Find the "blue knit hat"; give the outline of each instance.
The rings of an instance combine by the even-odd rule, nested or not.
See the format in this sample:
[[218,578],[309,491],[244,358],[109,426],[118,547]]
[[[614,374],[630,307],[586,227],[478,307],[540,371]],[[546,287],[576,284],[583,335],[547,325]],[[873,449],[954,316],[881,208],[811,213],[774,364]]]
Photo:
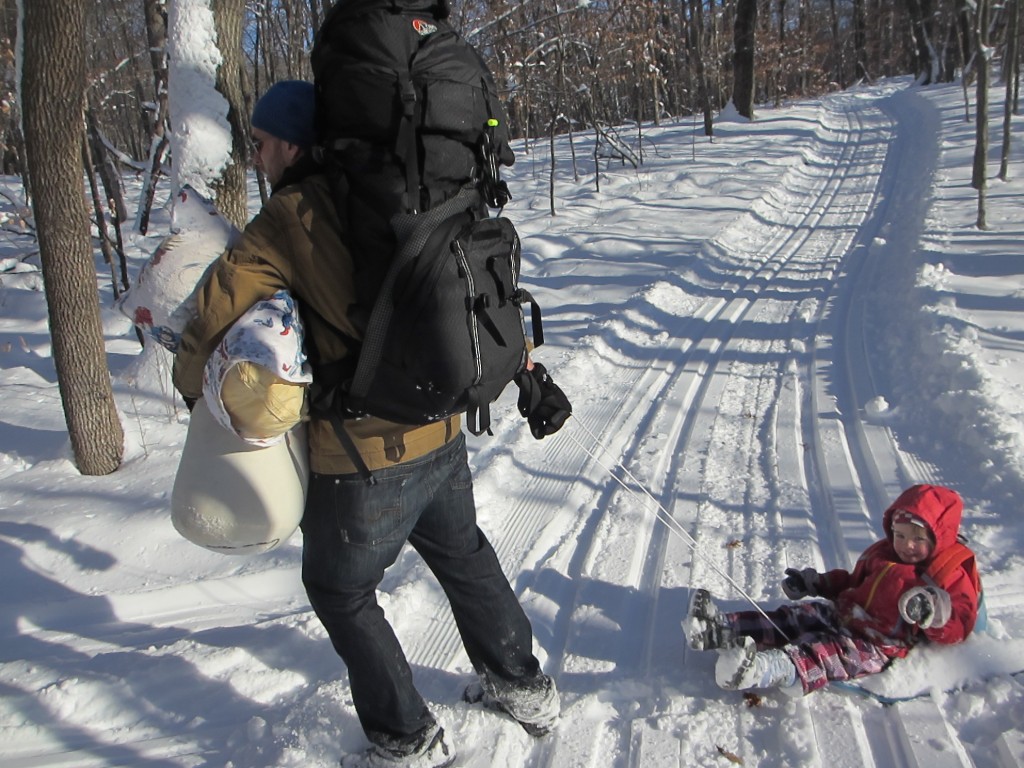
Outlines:
[[276,83],[259,99],[253,111],[251,122],[252,126],[280,139],[307,150],[315,143],[315,100],[313,84],[305,81],[290,80]]

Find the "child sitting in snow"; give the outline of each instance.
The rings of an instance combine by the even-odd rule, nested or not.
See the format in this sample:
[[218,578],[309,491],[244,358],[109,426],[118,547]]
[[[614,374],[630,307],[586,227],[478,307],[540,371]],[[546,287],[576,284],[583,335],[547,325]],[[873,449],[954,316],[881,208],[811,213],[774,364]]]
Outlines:
[[723,689],[780,688],[795,696],[826,686],[829,680],[843,681],[881,672],[893,659],[905,656],[921,640],[947,644],[962,642],[972,631],[977,616],[980,588],[972,552],[957,540],[964,502],[956,492],[942,486],[916,485],[904,491],[882,516],[886,537],[863,552],[852,572],[839,569],[820,574],[813,569],[789,569],[781,587],[789,598],[820,597],[828,600],[786,604],[763,615],[756,611],[720,612],[707,590],[695,589],[684,626],[690,646],[697,650],[719,650],[715,680]]

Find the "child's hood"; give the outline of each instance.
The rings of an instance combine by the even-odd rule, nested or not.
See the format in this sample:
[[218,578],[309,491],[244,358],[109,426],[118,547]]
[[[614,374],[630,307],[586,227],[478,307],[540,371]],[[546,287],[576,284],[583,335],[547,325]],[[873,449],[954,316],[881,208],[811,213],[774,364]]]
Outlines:
[[943,550],[955,543],[959,531],[963,509],[963,500],[954,490],[941,486],[923,484],[910,487],[903,492],[884,513],[883,528],[887,538],[892,541],[892,521],[894,513],[898,510],[906,511],[925,521],[935,538],[935,552]]

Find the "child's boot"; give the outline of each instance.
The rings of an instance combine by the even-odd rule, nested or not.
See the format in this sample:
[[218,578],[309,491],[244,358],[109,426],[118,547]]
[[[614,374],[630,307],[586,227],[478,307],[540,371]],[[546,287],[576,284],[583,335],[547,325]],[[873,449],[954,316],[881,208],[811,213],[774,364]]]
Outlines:
[[733,637],[733,633],[724,616],[717,608],[710,593],[704,589],[694,589],[691,597],[686,619],[682,624],[689,646],[695,650],[712,650],[726,647]]
[[787,654],[781,649],[770,649],[758,652],[755,641],[750,637],[741,637],[734,642],[731,647],[721,650],[716,665],[716,681],[719,686],[728,690],[742,690],[752,688],[783,688],[788,694],[790,690],[797,692],[798,683],[795,666]]

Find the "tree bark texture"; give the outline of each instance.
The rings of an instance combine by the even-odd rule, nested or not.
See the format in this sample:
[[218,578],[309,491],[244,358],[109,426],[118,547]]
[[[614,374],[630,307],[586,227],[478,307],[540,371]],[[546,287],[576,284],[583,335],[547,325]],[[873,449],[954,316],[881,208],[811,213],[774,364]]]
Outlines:
[[704,134],[709,137],[713,137],[714,133],[713,122],[714,113],[704,58],[705,54],[704,37],[704,23],[703,6],[701,0],[690,0],[690,17],[688,46],[692,52],[692,57],[695,65],[697,85],[697,107],[701,110],[704,120]]
[[864,4],[865,0],[853,0],[854,45],[855,57],[855,80],[866,81],[870,79],[867,67],[868,56],[867,49],[867,24],[866,13]]
[[1018,60],[1018,36],[1020,17],[1020,0],[1009,0],[1009,15],[1003,73],[1005,84],[1003,132],[999,178],[1003,181],[1007,181],[1012,137],[1012,123],[1014,96],[1014,87],[1017,77],[1016,67]]
[[33,0],[24,4],[23,120],[28,163],[34,179],[33,209],[36,223],[58,382],[76,465],[84,475],[101,475],[116,471],[123,456],[123,431],[116,411],[105,355],[96,284],[96,273],[85,198],[82,160],[85,81],[84,0]]
[[224,61],[218,69],[215,88],[225,97],[229,105],[227,119],[231,129],[232,142],[231,159],[220,178],[211,185],[216,193],[217,206],[227,219],[240,229],[244,226],[248,219],[246,186],[247,182],[249,119],[251,108],[245,97],[245,63],[243,51],[244,0],[213,0],[212,6],[217,32],[217,42]]
[[757,0],[737,0],[736,15],[734,26],[734,82],[733,103],[740,115],[753,120],[754,90],[755,41],[757,8]]
[[151,121],[148,132],[149,147],[147,175],[135,223],[136,228],[143,234],[147,233],[157,185],[169,144],[168,136],[169,126],[167,45],[167,16],[165,3],[161,0],[144,0],[147,39],[153,78],[153,103],[156,107],[149,111]]
[[978,206],[977,229],[987,229],[986,191],[987,183],[986,162],[989,144],[988,137],[988,97],[989,77],[991,64],[986,54],[988,47],[989,0],[978,0],[976,7],[975,29],[976,47],[978,52],[977,63],[977,78],[976,139],[972,178],[972,185],[978,192]]

